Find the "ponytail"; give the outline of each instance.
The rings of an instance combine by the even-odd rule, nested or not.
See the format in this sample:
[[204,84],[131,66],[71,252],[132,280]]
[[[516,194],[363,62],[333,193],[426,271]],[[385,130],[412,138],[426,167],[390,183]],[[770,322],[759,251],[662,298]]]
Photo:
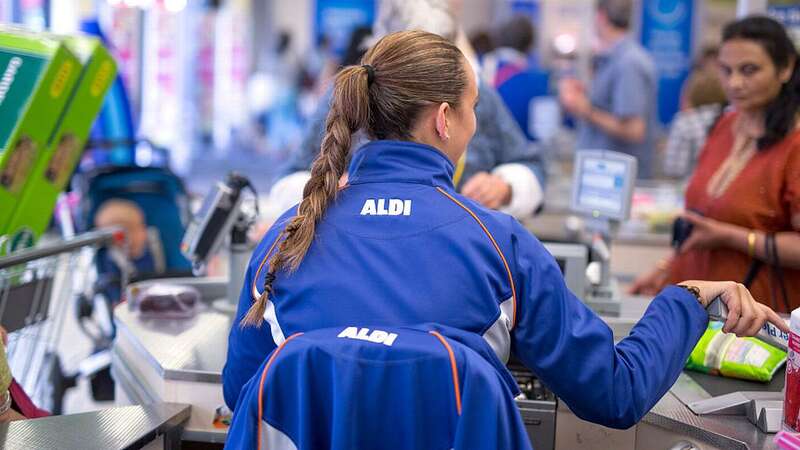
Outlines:
[[325,134],[322,140],[321,149],[311,168],[311,176],[304,189],[303,198],[298,207],[297,214],[288,223],[279,237],[278,250],[270,260],[263,291],[242,320],[242,325],[260,325],[262,321],[268,299],[273,292],[273,283],[277,272],[283,268],[293,272],[300,265],[314,238],[316,226],[323,216],[330,203],[335,200],[338,190],[339,180],[345,171],[352,142],[352,135],[358,130],[366,127],[369,121],[369,99],[370,77],[374,77],[374,69],[370,66],[350,66],[344,69],[336,76],[330,110],[326,122]]

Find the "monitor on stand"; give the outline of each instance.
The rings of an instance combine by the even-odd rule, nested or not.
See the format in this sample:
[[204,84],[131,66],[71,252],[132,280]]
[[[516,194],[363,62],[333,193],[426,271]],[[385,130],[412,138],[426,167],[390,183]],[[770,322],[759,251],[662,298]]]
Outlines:
[[637,161],[635,157],[622,153],[604,150],[583,150],[576,152],[571,206],[573,210],[586,218],[587,229],[592,235],[591,243],[592,257],[599,269],[599,276],[595,277],[597,282],[590,285],[584,301],[599,314],[619,315],[621,307],[617,288],[610,276],[610,244],[621,222],[629,219],[633,193],[637,172]]

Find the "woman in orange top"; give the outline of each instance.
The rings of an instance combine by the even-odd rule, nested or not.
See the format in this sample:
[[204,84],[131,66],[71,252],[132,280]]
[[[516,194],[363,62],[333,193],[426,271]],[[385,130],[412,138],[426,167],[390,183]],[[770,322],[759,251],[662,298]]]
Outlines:
[[800,119],[800,65],[797,51],[780,23],[765,17],[750,17],[730,24],[724,29],[719,61],[722,82],[734,111],[721,119],[709,137],[687,189],[685,218],[694,228],[674,256],[664,261],[653,271],[637,279],[631,289],[632,293],[651,294],[675,280],[696,279],[744,281],[755,260],[762,263],[749,287],[755,299],[785,313],[800,306]]

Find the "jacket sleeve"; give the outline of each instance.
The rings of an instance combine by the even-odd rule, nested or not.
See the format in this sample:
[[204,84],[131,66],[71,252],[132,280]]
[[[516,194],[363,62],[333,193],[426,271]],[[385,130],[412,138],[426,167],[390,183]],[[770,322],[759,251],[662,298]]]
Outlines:
[[634,425],[649,411],[674,383],[680,373],[689,354],[707,327],[708,315],[694,296],[683,289],[673,286],[667,287],[653,300],[644,315],[625,339],[615,345],[611,329],[567,289],[558,265],[544,247],[516,222],[512,238],[517,291],[517,322],[512,334],[512,352],[581,418],[606,426],[623,429]]
[[[277,236],[278,232],[277,227],[273,227],[267,234],[253,254],[247,269],[239,300],[238,308],[229,333],[227,355],[226,361],[222,373],[224,399],[227,406],[234,412],[242,388],[254,374],[265,358],[275,347],[269,324],[264,322],[259,326],[253,326],[241,327],[241,321],[254,301],[252,294],[252,283],[259,264],[266,253],[268,247]],[[259,278],[263,281],[263,273]]]

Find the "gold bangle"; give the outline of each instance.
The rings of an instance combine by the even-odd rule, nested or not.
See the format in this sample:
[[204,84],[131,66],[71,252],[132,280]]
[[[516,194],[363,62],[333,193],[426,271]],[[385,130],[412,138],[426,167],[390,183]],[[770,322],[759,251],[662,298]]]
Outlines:
[[755,257],[756,235],[755,231],[751,230],[748,234],[747,238],[748,248],[748,254],[750,258],[754,258]]

